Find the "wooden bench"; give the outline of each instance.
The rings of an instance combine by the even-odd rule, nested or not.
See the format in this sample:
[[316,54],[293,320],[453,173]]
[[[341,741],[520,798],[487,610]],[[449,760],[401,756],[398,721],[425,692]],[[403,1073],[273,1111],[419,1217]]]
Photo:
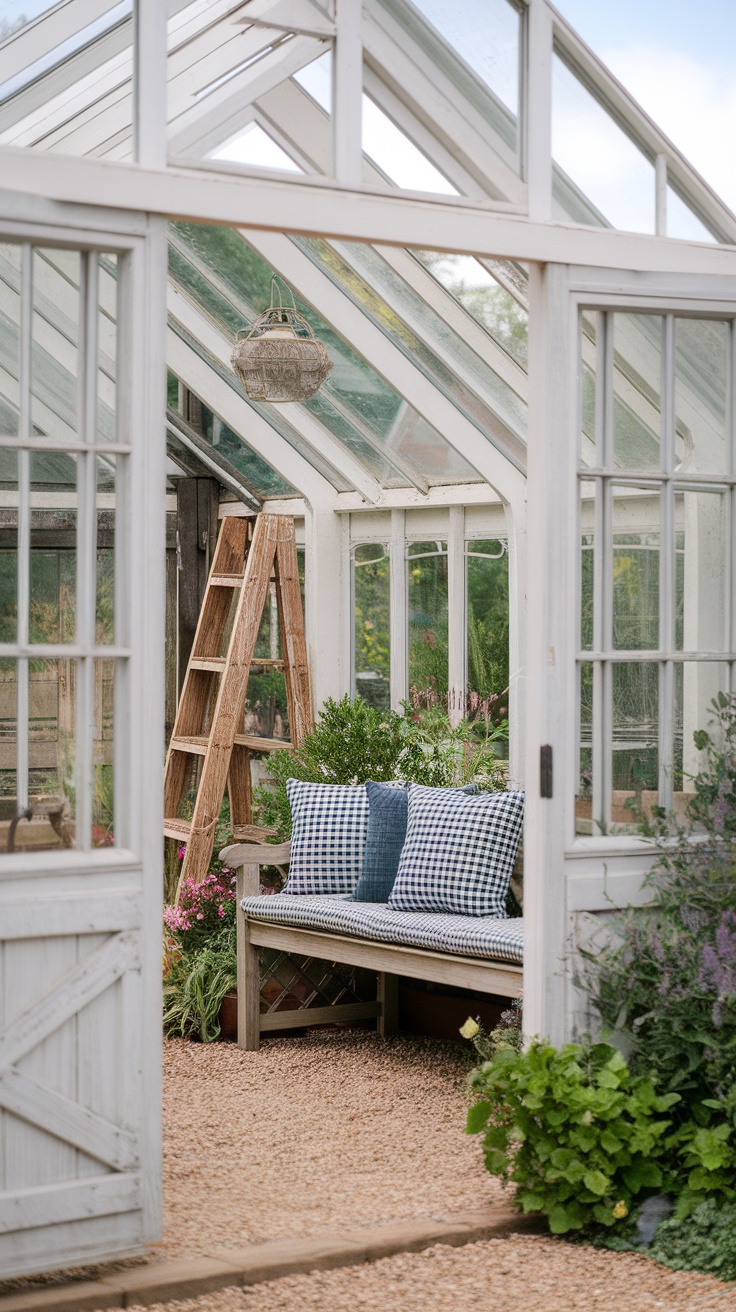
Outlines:
[[[236,872],[238,1045],[246,1050],[257,1051],[262,1033],[332,1022],[342,1023],[375,1017],[379,1035],[395,1033],[398,1025],[398,976],[404,976],[511,998],[517,995],[522,983],[522,966],[501,961],[415,947],[268,921],[250,919],[239,910],[243,898],[259,895],[261,866],[281,866],[289,862],[289,843],[278,845],[235,844],[224,848],[219,855],[224,864]],[[261,1014],[259,947],[274,948],[284,952],[347,964],[378,972],[378,983],[376,1000]]]

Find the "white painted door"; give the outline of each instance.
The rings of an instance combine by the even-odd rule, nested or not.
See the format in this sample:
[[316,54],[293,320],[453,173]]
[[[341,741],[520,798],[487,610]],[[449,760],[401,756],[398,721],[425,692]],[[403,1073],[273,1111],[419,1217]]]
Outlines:
[[527,765],[528,821],[525,837],[525,1018],[529,1031],[560,1042],[590,1024],[573,984],[575,949],[615,907],[643,901],[642,880],[652,861],[652,847],[638,835],[633,807],[683,812],[699,763],[692,732],[708,725],[711,699],[720,691],[736,690],[736,605],[732,572],[736,549],[736,280],[680,275],[648,275],[553,266],[533,272],[531,366],[532,406],[529,458],[529,513]]
[[160,1024],[161,778],[163,747],[164,486],[163,233],[143,218],[14,199],[12,220],[0,221],[0,972],[0,1277],[43,1271],[140,1250],[160,1233]]

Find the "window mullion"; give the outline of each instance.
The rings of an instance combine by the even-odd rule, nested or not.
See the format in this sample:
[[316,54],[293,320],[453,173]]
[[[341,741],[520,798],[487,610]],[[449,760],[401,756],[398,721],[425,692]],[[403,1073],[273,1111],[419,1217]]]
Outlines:
[[[17,562],[17,641],[21,650],[29,644],[30,571],[30,476],[31,452],[23,447],[17,454],[18,496]],[[31,382],[32,372],[32,318],[33,312],[32,249],[30,243],[24,243],[21,256],[19,433],[22,440],[26,440],[32,432]],[[16,795],[18,811],[24,810],[28,804],[29,738],[29,660],[21,657],[17,663],[16,783]]]
[[95,660],[90,654],[95,644],[96,559],[96,458],[94,447],[96,433],[98,262],[96,252],[83,255],[80,299],[82,304],[80,340],[80,401],[81,429],[87,449],[77,456],[77,641],[86,653],[77,661],[77,753],[76,808],[77,846],[82,850],[90,850],[91,843],[93,772],[94,692]]
[[466,571],[465,552],[465,514],[463,506],[450,507],[447,549],[448,554],[448,710],[452,724],[458,724],[465,714],[466,700],[467,665]]
[[[659,652],[672,652],[675,646],[675,492],[672,480],[675,464],[675,323],[673,314],[664,317],[661,386],[661,433],[660,437],[661,471],[665,478],[660,494],[659,609]],[[658,763],[658,803],[667,810],[671,810],[673,783],[675,708],[674,702],[675,686],[673,661],[660,662],[659,681],[658,734],[659,740]]]

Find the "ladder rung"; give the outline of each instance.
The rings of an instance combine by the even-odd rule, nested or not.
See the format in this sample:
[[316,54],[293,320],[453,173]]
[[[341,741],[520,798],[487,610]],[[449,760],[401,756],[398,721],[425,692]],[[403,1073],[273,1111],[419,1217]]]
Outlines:
[[226,664],[225,658],[216,657],[198,658],[192,658],[189,663],[191,669],[214,672],[223,672]]
[[244,574],[217,574],[210,576],[209,581],[210,586],[238,588],[242,586]]
[[279,658],[275,659],[262,659],[254,658],[251,663],[251,671],[258,669],[265,669],[271,671],[278,671],[284,669],[284,660]]
[[170,746],[175,750],[197,755],[205,755],[209,740],[206,735],[177,735],[171,739]]
[[255,751],[268,751],[278,749],[284,749],[289,750],[294,746],[290,740],[281,740],[245,735],[236,735],[234,740],[236,744],[249,748]]
[[191,830],[191,822],[174,818],[166,818],[164,821],[164,836],[187,841],[189,838]]

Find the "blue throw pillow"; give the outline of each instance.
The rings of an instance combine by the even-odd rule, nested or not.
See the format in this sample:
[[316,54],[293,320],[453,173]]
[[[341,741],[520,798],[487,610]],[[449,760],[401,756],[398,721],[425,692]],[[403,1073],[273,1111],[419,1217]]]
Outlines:
[[407,831],[396,879],[387,903],[393,910],[443,912],[478,916],[506,917],[505,901],[522,830],[524,793],[520,791],[481,793],[476,796],[410,785],[408,792],[408,812]]
[[[361,875],[355,890],[355,901],[386,903],[393,888],[406,835],[408,810],[408,799],[406,786],[368,781],[365,786],[369,804],[368,821]],[[448,792],[478,793],[478,785],[471,784],[462,789],[447,790],[441,789],[427,790],[439,795]]]

